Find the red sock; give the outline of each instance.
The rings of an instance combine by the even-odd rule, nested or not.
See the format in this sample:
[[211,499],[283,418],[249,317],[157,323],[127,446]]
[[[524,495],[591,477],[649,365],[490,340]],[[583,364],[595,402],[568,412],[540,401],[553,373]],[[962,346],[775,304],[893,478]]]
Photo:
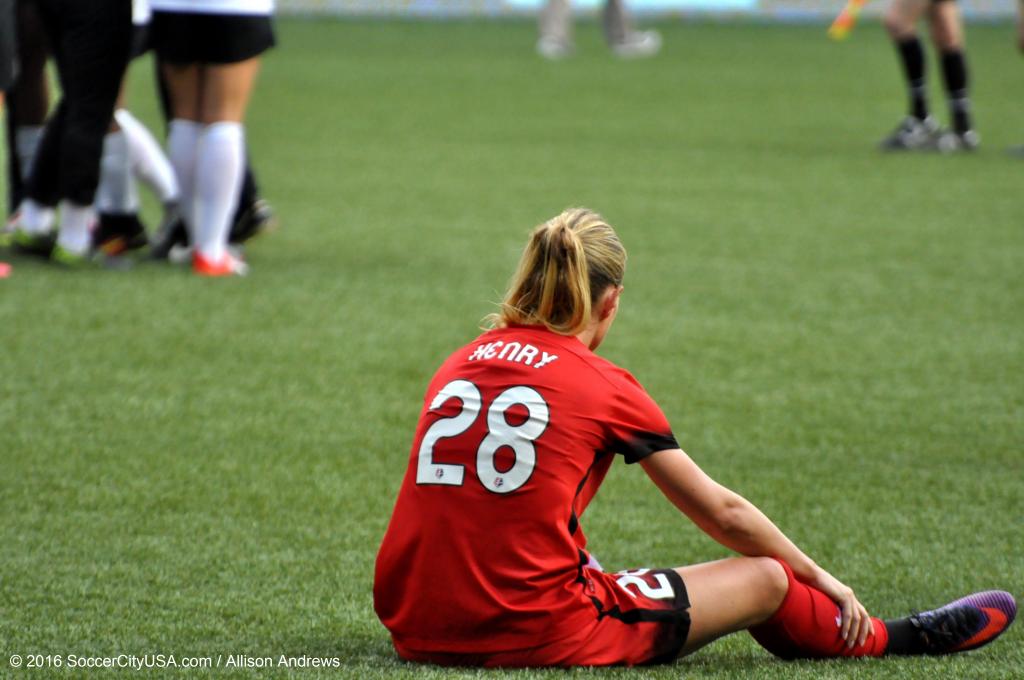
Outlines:
[[875,635],[869,635],[864,644],[848,648],[841,636],[841,610],[827,595],[797,580],[788,564],[779,559],[786,572],[789,583],[787,595],[777,612],[767,621],[748,630],[756,641],[771,653],[783,659],[867,656],[880,656],[885,652],[888,642],[888,633],[884,623],[878,618],[871,618]]

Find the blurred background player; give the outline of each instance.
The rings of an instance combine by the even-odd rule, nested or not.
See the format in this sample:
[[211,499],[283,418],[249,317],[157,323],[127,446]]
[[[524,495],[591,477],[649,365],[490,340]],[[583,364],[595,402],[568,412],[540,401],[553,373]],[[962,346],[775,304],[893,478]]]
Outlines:
[[0,107],[2,109],[4,94],[13,83],[15,75],[15,45],[14,0],[0,0]]
[[[139,216],[141,206],[137,179],[148,186],[163,206],[165,222],[176,219],[178,214],[179,189],[174,171],[161,146],[146,127],[126,107],[127,76],[123,82],[109,130],[104,139],[100,181],[96,197],[98,224],[93,236],[93,248],[109,257],[146,246],[149,242],[146,229]],[[147,0],[135,0],[133,4],[133,21],[132,58],[140,57],[149,50],[148,27],[151,15]]]
[[[609,46],[616,55],[626,58],[652,56],[660,50],[662,41],[659,33],[653,30],[639,31],[634,28],[627,14],[622,0],[606,0],[602,14],[605,36]],[[548,0],[539,15],[540,36],[536,49],[541,56],[550,59],[564,58],[574,52],[574,45],[572,31],[572,13],[570,0]]]
[[[229,243],[239,246],[250,239],[275,229],[278,225],[278,221],[269,202],[261,196],[259,186],[247,147],[245,158],[245,166],[239,198],[235,211],[229,236]],[[183,220],[179,219],[171,221],[165,221],[162,227],[151,239],[151,254],[156,259],[177,259],[177,253],[189,254],[190,248],[189,236]],[[158,87],[165,122],[169,124],[173,118],[167,84],[158,58],[156,64]]]
[[[955,0],[892,0],[885,14],[884,24],[896,47],[904,72],[910,102],[908,115],[892,133],[880,143],[884,150],[938,149],[945,151],[970,150],[976,149],[981,139],[972,127],[962,18]],[[941,69],[950,112],[950,131],[943,131],[928,111],[924,47],[917,33],[917,23],[924,14],[928,17],[933,45],[939,54]]]
[[[229,243],[239,246],[252,238],[274,229],[279,225],[270,203],[261,197],[259,185],[251,161],[251,156],[246,148],[244,173],[238,203],[235,210],[229,235]],[[179,219],[171,221],[165,221],[161,228],[151,239],[151,255],[157,259],[176,259],[182,255],[187,256],[190,252],[189,236],[183,220]],[[156,66],[156,77],[162,112],[166,123],[170,123],[174,116],[171,106],[167,82],[158,57],[155,62]]]
[[1019,50],[1024,54],[1024,0],[1020,0],[1018,4],[1017,41],[1017,45]]
[[[4,93],[12,86],[15,76],[16,63],[15,58],[15,27],[14,0],[0,0],[0,113],[3,109]],[[9,266],[0,260],[0,277],[4,276],[9,270]]]
[[18,64],[17,76],[7,94],[7,106],[6,127],[8,150],[7,158],[8,214],[14,214],[24,197],[25,183],[41,139],[50,105],[50,96],[45,67],[49,52],[47,38],[34,3],[28,0],[14,0],[14,20],[18,37],[16,57]]
[[260,65],[260,55],[275,44],[271,19],[273,0],[155,0],[151,3],[154,13],[151,27],[152,39],[169,92],[172,112],[168,141],[169,155],[179,181],[181,210],[191,234],[193,271],[200,275],[221,276],[246,273],[246,265],[226,248],[245,173],[244,117]]
[[[1017,48],[1024,54],[1024,0],[1020,0],[1018,4],[1017,37]],[[1024,145],[1018,145],[1010,148],[1009,150],[1011,154],[1024,158]]]
[[[79,264],[87,258],[91,244],[91,231],[95,217],[93,204],[98,183],[104,135],[108,127],[130,53],[132,0],[95,0],[87,4],[72,0],[30,0],[36,9],[55,61],[62,93],[57,109],[48,121],[31,164],[31,172],[25,176],[25,198],[20,204],[12,238],[15,245],[25,251],[50,254],[51,259],[62,264]],[[52,229],[59,213],[60,222],[55,244]]]

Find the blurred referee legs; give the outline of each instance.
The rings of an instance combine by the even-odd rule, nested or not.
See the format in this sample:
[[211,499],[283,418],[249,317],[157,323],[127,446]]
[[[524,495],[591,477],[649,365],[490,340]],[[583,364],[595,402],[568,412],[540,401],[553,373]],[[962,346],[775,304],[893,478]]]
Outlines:
[[[613,53],[623,58],[647,57],[657,53],[661,46],[661,35],[655,31],[639,31],[634,28],[626,11],[623,0],[606,0],[602,14],[602,22],[606,40]],[[538,54],[548,59],[556,60],[570,56],[575,50],[572,32],[572,8],[569,0],[548,0],[538,15],[540,36],[536,47]]]

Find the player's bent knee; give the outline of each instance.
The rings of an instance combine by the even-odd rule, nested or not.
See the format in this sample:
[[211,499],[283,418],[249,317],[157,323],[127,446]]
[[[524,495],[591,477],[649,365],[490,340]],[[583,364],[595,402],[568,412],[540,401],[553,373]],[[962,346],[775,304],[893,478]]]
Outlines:
[[757,558],[760,573],[764,583],[765,601],[770,614],[777,610],[785,598],[789,588],[789,576],[782,562],[774,558]]

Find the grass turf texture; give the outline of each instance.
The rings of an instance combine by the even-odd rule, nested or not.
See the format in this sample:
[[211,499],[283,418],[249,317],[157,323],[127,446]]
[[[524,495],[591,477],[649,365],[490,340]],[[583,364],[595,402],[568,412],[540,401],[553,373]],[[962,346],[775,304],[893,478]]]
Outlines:
[[[592,205],[617,226],[631,253],[623,309],[602,353],[632,370],[662,405],[684,446],[713,476],[758,503],[800,546],[856,589],[871,612],[888,617],[934,606],[970,591],[998,586],[1023,595],[1024,457],[1021,164],[1002,150],[1024,140],[1011,26],[970,27],[970,56],[982,150],[971,156],[883,156],[873,146],[903,112],[903,95],[894,56],[878,25],[863,25],[848,44],[831,44],[820,27],[665,23],[665,52],[651,61],[621,62],[609,57],[593,24],[579,27],[579,55],[561,64],[543,63],[533,53],[534,27],[525,23],[350,23],[283,21],[252,107],[248,134],[260,179],[285,226],[248,250],[254,273],[247,280],[203,281],[170,267],[145,264],[130,272],[67,272],[6,253],[15,273],[0,283],[0,437],[4,471],[0,477],[0,675],[14,677],[9,654],[311,655],[340,658],[341,672],[294,671],[304,677],[504,677],[1005,678],[1024,673],[1021,624],[986,650],[955,658],[782,663],[737,634],[669,668],[479,673],[399,664],[371,608],[372,563],[401,478],[424,386],[443,356],[470,338],[505,284],[529,227],[569,205]],[[726,556],[664,501],[638,468],[617,465],[583,522],[595,553],[607,567],[668,566]],[[155,126],[149,65],[135,65],[132,107]],[[175,676],[285,677],[287,670],[219,670]],[[65,668],[30,675],[71,677]]]

